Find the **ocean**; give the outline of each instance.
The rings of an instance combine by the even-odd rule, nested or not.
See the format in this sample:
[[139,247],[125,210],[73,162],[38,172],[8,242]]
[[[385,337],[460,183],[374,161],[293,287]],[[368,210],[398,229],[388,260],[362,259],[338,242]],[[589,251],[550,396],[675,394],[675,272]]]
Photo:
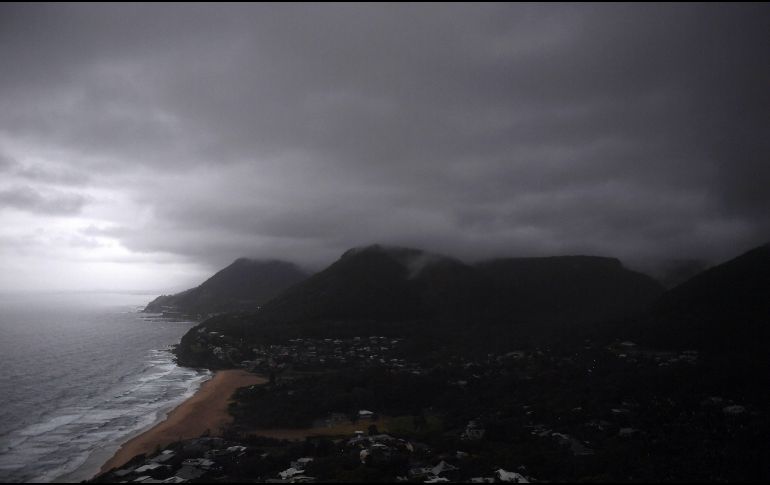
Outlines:
[[193,394],[211,373],[176,366],[169,348],[195,323],[190,321],[168,321],[139,311],[154,295],[107,293],[61,293],[57,294],[0,295],[0,482],[18,482],[79,481],[91,477],[122,443],[165,417],[166,413]]

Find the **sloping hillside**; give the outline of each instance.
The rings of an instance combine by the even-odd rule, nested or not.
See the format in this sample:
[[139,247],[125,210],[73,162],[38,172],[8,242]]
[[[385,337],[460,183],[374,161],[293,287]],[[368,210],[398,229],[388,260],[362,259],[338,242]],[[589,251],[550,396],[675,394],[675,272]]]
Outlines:
[[214,275],[199,286],[177,294],[160,296],[147,305],[144,311],[149,312],[173,311],[189,315],[205,315],[215,313],[234,311],[255,310],[261,305],[288,287],[305,279],[308,275],[292,263],[277,260],[263,261],[240,258]]
[[705,271],[666,293],[654,307],[638,331],[640,340],[656,346],[662,346],[716,350],[734,353],[749,353],[761,356],[767,354],[767,347],[770,342],[770,244],[765,244],[729,261]]

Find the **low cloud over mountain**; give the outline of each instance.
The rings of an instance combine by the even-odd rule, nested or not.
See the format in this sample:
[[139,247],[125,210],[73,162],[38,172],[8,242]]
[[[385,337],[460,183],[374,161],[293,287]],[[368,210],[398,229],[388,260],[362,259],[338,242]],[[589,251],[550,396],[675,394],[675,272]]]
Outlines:
[[[458,5],[432,6],[192,5],[182,9],[164,5],[8,5],[0,6],[0,55],[13,67],[0,78],[0,218],[0,240],[28,238],[39,242],[98,231],[106,250],[98,256],[102,277],[86,281],[73,275],[64,262],[84,255],[44,246],[25,267],[61,267],[59,287],[115,285],[180,289],[239,256],[286,258],[319,269],[347,247],[375,242],[424,247],[466,259],[519,255],[602,254],[643,266],[671,259],[720,260],[767,240],[770,231],[766,126],[770,126],[770,51],[766,39],[770,25],[768,5]],[[1,287],[16,286],[39,276],[10,270],[21,254],[3,247]],[[105,269],[117,260],[143,264],[142,277],[122,279],[123,272]],[[165,260],[164,272],[147,261]]]

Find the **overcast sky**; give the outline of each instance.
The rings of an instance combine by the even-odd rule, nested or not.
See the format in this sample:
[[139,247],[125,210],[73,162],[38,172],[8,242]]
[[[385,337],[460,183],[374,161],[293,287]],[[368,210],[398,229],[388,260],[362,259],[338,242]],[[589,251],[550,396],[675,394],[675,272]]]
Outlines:
[[377,242],[422,247],[470,260],[496,256],[591,254],[615,256],[637,267],[685,257],[719,261],[770,239],[770,7],[766,5],[312,5],[1,5],[0,21],[0,289],[127,289],[168,290],[186,287],[239,256],[289,259],[314,269],[324,266],[349,247]]

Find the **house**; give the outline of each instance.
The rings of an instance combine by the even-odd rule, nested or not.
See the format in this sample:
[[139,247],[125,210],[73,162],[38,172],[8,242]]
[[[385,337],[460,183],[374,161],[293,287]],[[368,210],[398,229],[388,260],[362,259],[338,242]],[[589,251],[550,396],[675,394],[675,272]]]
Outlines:
[[158,455],[150,460],[151,461],[155,463],[165,463],[170,460],[172,460],[175,456],[176,455],[174,451],[170,450],[165,450]]
[[296,476],[299,476],[304,474],[304,470],[295,468],[291,467],[279,473],[280,478],[285,480],[290,479]]
[[528,479],[522,475],[516,472],[509,472],[501,468],[497,470],[496,469],[495,474],[496,478],[503,482],[512,483],[530,483]]
[[633,428],[627,427],[623,427],[625,428],[620,428],[618,432],[618,436],[622,438],[628,438],[632,437],[638,433],[638,430]]
[[359,419],[370,419],[374,417],[375,413],[371,411],[367,410],[359,410],[358,415]]
[[143,474],[146,473],[153,471],[159,468],[163,468],[165,466],[157,463],[150,463],[139,467],[135,470],[135,473]]
[[745,406],[739,405],[731,405],[723,408],[723,413],[728,416],[737,416],[743,414],[746,410]]

